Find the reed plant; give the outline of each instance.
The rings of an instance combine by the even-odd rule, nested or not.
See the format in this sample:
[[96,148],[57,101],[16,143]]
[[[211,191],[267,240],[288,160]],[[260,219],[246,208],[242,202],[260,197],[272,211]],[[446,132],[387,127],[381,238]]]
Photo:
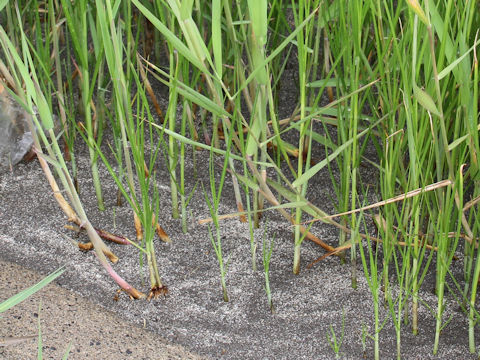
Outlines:
[[274,241],[275,241],[274,237],[270,240],[270,244],[267,245],[266,235],[266,226],[265,228],[264,236],[262,242],[262,257],[264,270],[265,284],[265,290],[267,298],[271,313],[274,314],[275,312],[275,308],[273,302],[270,285],[270,267],[271,257],[273,252],[274,246]]
[[[92,116],[92,109],[93,85],[96,84],[100,67],[103,71],[104,62],[103,56],[99,56],[103,49],[98,49],[98,42],[94,41],[95,47],[95,54],[92,54],[89,48],[89,34],[95,34],[98,32],[97,25],[94,18],[88,8],[91,6],[87,0],[73,2],[61,1],[62,9],[64,13],[76,59],[75,67],[78,74],[81,103],[81,112],[84,116],[84,121],[82,127],[85,132],[89,147],[90,163],[93,181],[97,199],[98,206],[101,211],[105,209],[99,175],[98,170],[98,157],[95,151],[95,144],[100,144],[102,139],[102,130],[103,124],[99,123],[102,117]],[[37,39],[37,44],[42,44],[41,39]],[[55,28],[56,24],[52,26]]]
[[[80,227],[86,230],[97,257],[102,265],[117,283],[121,287],[131,296],[135,298],[140,298],[146,296],[129,284],[114,270],[109,261],[115,263],[119,260],[100,237],[97,231],[89,220],[80,199],[69,169],[59,145],[55,131],[55,118],[53,114],[53,103],[52,99],[53,91],[42,91],[40,83],[51,82],[50,74],[45,66],[35,66],[33,59],[39,59],[38,52],[34,44],[28,42],[27,37],[20,26],[20,42],[22,46],[22,57],[17,51],[4,29],[0,28],[1,43],[4,56],[9,67],[2,65],[3,76],[10,80],[8,85],[12,88],[11,96],[23,106],[30,115],[28,119],[31,131],[34,135],[34,149],[53,192],[56,200],[69,219]],[[51,164],[62,186],[62,192],[50,169]],[[17,21],[21,24],[20,10],[16,4],[14,8],[17,15]],[[68,202],[63,196],[63,192],[68,196]],[[59,39],[53,39],[54,44]],[[41,149],[46,149],[46,155]],[[53,50],[49,46],[48,50]],[[50,57],[54,58],[53,53]]]
[[343,342],[345,333],[344,334],[345,320],[345,313],[343,309],[342,310],[342,323],[340,337],[339,339],[337,334],[336,334],[334,329],[332,325],[330,323],[329,332],[326,337],[331,347],[335,354],[335,358],[337,359],[341,358],[340,350]]
[[[111,167],[100,149],[96,148],[110,172],[115,181],[134,211],[134,218],[137,234],[137,247],[146,257],[149,270],[150,288],[148,299],[156,298],[167,293],[167,288],[162,283],[159,272],[153,242],[156,229],[160,238],[165,241],[169,241],[169,237],[158,224],[159,216],[159,195],[156,187],[154,166],[161,144],[162,139],[157,140],[157,146],[154,142],[152,122],[152,116],[149,110],[145,91],[135,68],[136,58],[134,44],[130,44],[132,37],[130,25],[125,28],[127,41],[130,46],[123,47],[123,28],[114,26],[115,20],[120,14],[114,12],[119,8],[114,8],[109,0],[104,3],[97,2],[97,16],[101,25],[102,43],[104,47],[107,65],[113,84],[115,112],[121,131],[123,153],[116,156],[124,156],[126,166],[128,186],[124,186]],[[131,98],[132,81],[137,86],[136,109],[134,114]],[[127,20],[131,19],[131,3],[124,3],[123,18]],[[151,149],[150,154],[146,153],[145,134],[149,134]],[[134,180],[136,174],[140,196],[137,195],[137,187]]]
[[223,296],[223,300],[228,303],[229,299],[225,279],[228,263],[224,261],[224,254],[222,250],[221,231],[218,216],[220,202],[224,184],[229,162],[229,155],[232,144],[232,138],[230,137],[227,141],[227,147],[223,164],[222,170],[218,184],[216,184],[216,176],[215,168],[216,166],[213,151],[210,151],[209,171],[210,181],[210,189],[211,201],[205,191],[205,198],[211,214],[215,228],[215,239],[210,228],[209,231],[210,238],[214,251],[219,263],[220,276]]

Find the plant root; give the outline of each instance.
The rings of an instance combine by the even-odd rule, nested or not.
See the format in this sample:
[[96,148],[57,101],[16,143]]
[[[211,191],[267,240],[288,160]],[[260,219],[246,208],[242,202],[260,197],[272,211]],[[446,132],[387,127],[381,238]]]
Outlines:
[[[95,228],[95,230],[100,237],[105,240],[113,242],[117,244],[124,245],[130,245],[132,241],[125,237],[120,235],[113,234],[107,231],[101,229]],[[83,229],[77,226],[71,225],[65,225],[64,227],[70,230],[74,231],[78,233]]]
[[147,298],[147,301],[150,301],[153,297],[153,299],[157,299],[162,296],[164,297],[168,294],[168,290],[167,286],[163,285],[158,286],[152,287]]

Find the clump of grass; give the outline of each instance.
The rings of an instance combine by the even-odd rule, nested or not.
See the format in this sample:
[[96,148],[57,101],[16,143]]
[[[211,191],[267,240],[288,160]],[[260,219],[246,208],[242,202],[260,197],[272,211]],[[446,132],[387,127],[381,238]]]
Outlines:
[[[21,57],[15,48],[2,27],[0,27],[0,36],[3,53],[9,66],[9,71],[3,65],[2,70],[7,79],[11,79],[10,84],[16,91],[16,96],[12,91],[13,95],[31,115],[30,122],[30,128],[34,137],[34,149],[38,156],[39,161],[53,191],[56,200],[70,220],[85,229],[94,248],[96,256],[112,278],[130,295],[136,299],[145,296],[129,284],[118,275],[107,260],[106,255],[114,264],[118,259],[100,237],[90,222],[86,214],[58,143],[54,128],[54,119],[52,105],[51,92],[42,92],[38,84],[40,79],[47,81],[45,68],[39,67],[39,76],[37,70],[32,58],[38,58],[38,54],[33,47],[30,51],[27,38],[21,27],[20,30],[20,38],[23,50]],[[70,203],[65,200],[54,177],[51,172],[49,164],[53,166],[64,191],[67,195]],[[16,7],[17,19],[21,23],[18,7]],[[42,153],[42,145],[46,150],[47,154]]]
[[270,285],[270,272],[269,274],[270,266],[270,262],[274,247],[274,238],[273,236],[268,247],[267,245],[266,236],[266,232],[267,228],[265,227],[264,237],[262,243],[262,255],[264,271],[265,283],[265,290],[267,297],[267,299],[271,313],[274,314],[275,312],[275,308],[273,302]]
[[[156,298],[167,293],[167,288],[162,283],[159,273],[153,242],[156,230],[160,238],[164,241],[170,241],[168,236],[158,224],[159,214],[159,201],[158,192],[155,187],[155,175],[154,166],[158,153],[161,140],[159,140],[158,145],[151,150],[149,158],[146,160],[145,147],[145,134],[148,130],[150,136],[149,141],[153,143],[153,129],[151,125],[152,119],[147,103],[145,91],[136,72],[132,60],[137,58],[133,54],[135,46],[128,41],[131,37],[129,27],[127,27],[127,48],[123,47],[121,27],[107,26],[115,21],[112,5],[107,1],[106,5],[97,1],[97,12],[101,26],[102,42],[104,49],[107,66],[113,82],[114,104],[116,111],[116,120],[120,125],[123,155],[125,160],[127,174],[128,192],[109,164],[105,157],[97,147],[97,151],[106,165],[115,181],[134,211],[134,218],[137,234],[137,240],[141,245],[136,247],[146,256],[149,270],[150,288],[148,299]],[[131,82],[135,82],[137,89],[136,114],[134,113],[130,99]],[[131,18],[131,6],[129,2],[123,9],[127,20]],[[138,196],[134,180],[135,175],[138,182],[140,196]],[[123,64],[123,55],[127,65],[124,71]],[[153,187],[153,199],[149,193]],[[133,159],[133,167],[131,159],[130,155]]]
[[330,323],[329,332],[326,336],[329,343],[331,347],[335,354],[335,358],[337,359],[341,358],[340,350],[343,343],[344,336],[345,318],[345,313],[343,307],[342,310],[342,324],[341,329],[340,338],[338,338],[332,325]]
[[[374,357],[379,358],[381,289],[396,331],[398,358],[401,353],[402,322],[411,324],[413,334],[419,331],[418,311],[421,304],[421,292],[426,273],[435,271],[437,286],[436,334],[432,351],[438,352],[445,305],[445,279],[452,269],[454,253],[463,245],[465,256],[464,277],[459,299],[468,299],[469,351],[475,352],[474,329],[479,317],[474,305],[480,266],[475,248],[480,224],[476,206],[479,196],[478,57],[479,6],[473,1],[458,3],[452,0],[442,2],[410,0],[406,2],[366,1],[246,1],[233,4],[219,0],[209,2],[168,0],[154,3],[144,0],[95,2],[95,9],[85,0],[74,3],[47,1],[48,22],[42,22],[41,11],[30,12],[26,2],[4,5],[8,30],[0,32],[5,64],[0,63],[3,76],[28,110],[39,115],[32,118],[40,134],[35,146],[56,197],[68,215],[87,229],[101,262],[123,287],[140,296],[114,274],[103,253],[116,260],[88,220],[74,186],[75,166],[72,162],[73,178],[63,158],[51,117],[57,103],[69,149],[80,131],[88,145],[93,178],[97,178],[97,158],[101,156],[134,212],[139,250],[149,263],[152,289],[162,288],[152,241],[159,217],[155,172],[159,149],[166,148],[174,218],[181,213],[183,231],[187,231],[185,147],[210,151],[209,194],[205,196],[215,228],[209,235],[218,260],[224,300],[228,299],[225,276],[227,270],[221,245],[220,222],[225,217],[249,221],[252,269],[256,269],[256,242],[252,233],[266,211],[278,211],[294,229],[293,273],[299,273],[303,239],[312,240],[330,254],[345,260],[349,249],[352,267],[352,287],[356,287],[358,254],[372,295],[374,316]],[[298,97],[295,111],[287,119],[278,119],[279,89],[284,69],[292,53],[298,60]],[[166,42],[165,55],[169,60],[167,68],[137,55],[138,44],[147,42],[140,32],[133,32],[137,24],[151,23],[155,38]],[[337,214],[329,215],[307,198],[317,175],[330,168]],[[154,123],[146,94],[149,75],[169,87],[169,102],[165,124]],[[119,173],[108,164],[101,145],[104,113],[110,118],[115,139],[114,148]],[[226,172],[230,172],[238,213],[218,214]],[[337,248],[317,238],[311,231],[316,220],[338,227],[340,236]],[[74,82],[68,71],[73,68],[79,78],[83,127],[65,118],[74,113],[72,90]],[[269,247],[262,243],[266,290],[270,305],[268,273],[274,240]],[[379,235],[366,233],[369,223],[363,216],[372,208]],[[47,166],[52,164],[73,208],[65,201]],[[62,61],[60,45],[65,34],[67,54],[73,48],[74,63]],[[365,184],[372,183],[381,201],[369,205]],[[377,168],[379,179],[364,178],[361,170],[364,164]],[[337,354],[341,345],[332,329],[329,340]],[[32,31],[27,37],[19,24],[23,14]],[[367,158],[366,147],[374,146],[378,159]],[[101,194],[98,180],[94,180],[100,208]],[[112,92],[112,106],[106,105],[106,93]],[[323,159],[314,159],[319,149],[326,151]],[[198,136],[196,125],[203,129],[205,142]],[[178,104],[182,105],[182,120],[177,119]],[[51,80],[50,68],[55,68],[56,82]],[[145,154],[147,141],[154,149]],[[220,157],[224,161],[221,167],[214,166]],[[337,167],[339,178],[332,171]]]
[[[98,69],[103,68],[104,64],[104,57],[99,54],[103,49],[96,48],[97,55],[93,57],[88,48],[88,39],[89,33],[97,34],[98,29],[93,17],[89,16],[87,11],[88,1],[84,0],[72,2],[61,0],[63,10],[68,28],[77,63],[76,68],[80,82],[81,111],[84,116],[84,121],[82,127],[85,132],[89,150],[91,171],[99,209],[103,211],[105,208],[98,170],[98,157],[95,151],[95,147],[100,145],[102,138],[102,131],[103,123],[98,124],[103,117],[92,118],[92,99],[93,93],[92,85],[96,83],[98,73]],[[91,74],[92,67],[97,70]],[[94,39],[98,47],[97,39]],[[57,27],[54,23],[53,27]]]
[[210,151],[209,171],[210,179],[210,191],[212,199],[211,201],[205,191],[205,198],[211,214],[215,228],[215,240],[213,236],[210,227],[209,229],[210,239],[219,263],[220,276],[223,296],[223,300],[228,303],[229,299],[225,279],[228,264],[224,263],[223,255],[220,228],[218,217],[218,211],[226,174],[228,163],[230,148],[232,145],[232,139],[230,138],[227,142],[227,148],[220,178],[218,185],[216,185],[215,172],[215,160],[213,151]]

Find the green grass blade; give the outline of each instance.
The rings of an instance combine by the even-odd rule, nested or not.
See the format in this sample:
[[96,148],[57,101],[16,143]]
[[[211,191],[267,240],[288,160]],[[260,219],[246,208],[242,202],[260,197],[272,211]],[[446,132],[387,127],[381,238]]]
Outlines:
[[9,0],[1,0],[0,3],[0,13],[4,8],[7,4],[8,4]]
[[417,100],[425,109],[434,114],[440,117],[440,113],[434,101],[430,95],[426,92],[414,84],[413,91],[414,89],[414,94]]
[[446,76],[463,60],[476,46],[480,44],[480,38],[470,49],[461,56],[455,60],[441,71],[438,75],[438,79],[440,80],[442,79]]
[[66,270],[63,267],[58,269],[52,273],[36,284],[30,287],[11,297],[5,301],[0,304],[0,314],[23,301],[47,285],[61,275]]
[[[337,157],[355,141],[355,137],[351,137],[348,141],[341,145],[333,152],[329,155],[323,160],[306,171],[292,183],[292,186],[296,187],[305,183],[311,178],[319,171],[325,167]],[[368,128],[361,132],[356,136],[357,140],[363,136],[369,133],[373,127],[377,126],[383,119],[382,118],[378,120]]]
[[132,0],[132,2],[138,9],[157,29],[166,38],[168,42],[172,44],[175,49],[183,56],[195,66],[202,71],[208,73],[208,72],[205,66],[185,44],[173,33],[152,13],[145,7],[141,4],[139,0]]

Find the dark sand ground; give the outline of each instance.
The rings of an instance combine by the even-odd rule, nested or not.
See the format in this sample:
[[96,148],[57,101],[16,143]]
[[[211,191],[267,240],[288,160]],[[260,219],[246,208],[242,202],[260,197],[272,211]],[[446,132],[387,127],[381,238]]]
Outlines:
[[[72,343],[71,359],[160,359],[195,358],[189,352],[213,359],[335,359],[335,354],[326,338],[331,326],[340,338],[344,320],[344,335],[339,357],[343,359],[373,358],[373,343],[369,338],[362,346],[362,328],[372,334],[374,323],[371,295],[360,265],[358,287],[355,291],[350,284],[350,267],[341,265],[338,258],[330,257],[308,270],[305,266],[325,252],[316,245],[306,241],[302,246],[302,273],[296,276],[291,273],[293,252],[291,229],[278,214],[269,211],[260,229],[256,230],[258,272],[252,271],[248,226],[236,220],[223,221],[220,228],[224,255],[228,261],[227,284],[231,302],[223,303],[217,261],[209,238],[207,226],[198,224],[198,220],[210,216],[201,190],[196,192],[189,206],[189,233],[184,235],[180,230],[180,221],[171,219],[169,183],[166,171],[159,167],[156,179],[160,193],[161,222],[172,239],[171,245],[156,240],[155,245],[162,278],[169,289],[168,296],[154,301],[132,301],[124,293],[115,301],[117,286],[98,263],[93,253],[80,252],[69,239],[86,242],[85,234],[78,235],[64,228],[66,219],[54,200],[38,162],[17,165],[13,171],[0,174],[0,259],[9,262],[0,264],[0,301],[39,280],[39,274],[45,275],[63,265],[67,270],[56,282],[18,307],[3,314],[0,320],[0,337],[36,335],[38,307],[42,303],[40,314],[46,359],[60,359],[67,344]],[[467,320],[452,296],[448,296],[444,319],[453,318],[442,332],[439,354],[432,356],[435,318],[425,305],[420,307],[420,334],[414,337],[406,326],[402,330],[402,359],[477,359],[468,352]],[[107,210],[98,212],[89,173],[87,152],[82,148],[77,157],[80,175],[81,197],[91,222],[104,230],[134,238],[132,213],[128,206],[115,207],[115,187],[104,167],[100,166]],[[140,291],[148,291],[148,285],[141,281],[138,253],[133,247],[113,244],[111,248],[121,259],[113,268]],[[271,287],[276,313],[270,314],[264,289],[261,256],[261,245],[265,225],[269,241],[275,233],[275,244],[270,269]],[[330,180],[327,174],[314,178],[309,199],[318,206],[332,213]],[[30,341],[0,349],[0,359],[36,359],[35,340]],[[396,341],[392,321],[388,320],[380,333],[381,359],[396,358]],[[311,232],[334,246],[338,240],[338,233],[334,228],[318,223]],[[235,206],[229,177],[220,210],[221,214],[235,212]],[[420,294],[421,300],[435,308],[437,299],[432,293],[433,283],[431,278],[427,278]],[[207,155],[199,156],[197,165],[199,180],[208,181]],[[381,321],[388,316],[388,311],[381,305]],[[192,163],[186,171],[193,173]]]

